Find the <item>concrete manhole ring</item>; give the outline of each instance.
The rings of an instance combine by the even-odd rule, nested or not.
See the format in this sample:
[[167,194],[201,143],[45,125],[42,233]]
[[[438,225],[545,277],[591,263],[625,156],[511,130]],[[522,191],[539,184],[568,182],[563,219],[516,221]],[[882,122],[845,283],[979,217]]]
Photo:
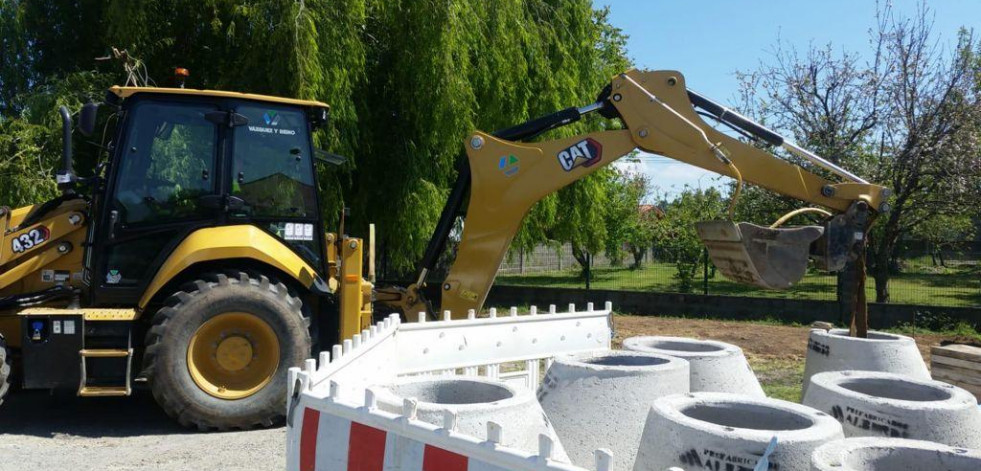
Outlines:
[[687,360],[690,364],[692,392],[721,392],[742,394],[762,398],[766,396],[756,376],[749,365],[742,351],[738,346],[718,341],[666,336],[639,336],[625,339],[623,345],[626,350],[668,355]]
[[812,457],[812,471],[920,471],[933,470],[956,471],[975,471],[981,469],[981,450],[971,450],[925,441],[903,439],[862,437],[838,440],[823,445],[816,449]]
[[416,416],[418,420],[440,426],[444,424],[445,411],[451,411],[457,415],[456,430],[467,435],[482,438],[487,436],[487,423],[492,420],[503,428],[503,445],[520,449],[533,453],[538,451],[540,433],[553,439],[553,459],[560,462],[569,463],[569,458],[531,390],[516,388],[502,381],[472,377],[443,376],[439,377],[407,377],[390,384],[373,386],[369,388],[375,393],[379,410],[402,415],[404,402],[409,399],[416,400]]
[[593,451],[600,448],[610,449],[613,453],[613,470],[631,470],[651,403],[656,397],[689,392],[689,366],[687,361],[675,357],[628,351],[608,351],[555,357],[538,392],[539,400],[574,464],[589,469],[594,465]]
[[691,393],[660,398],[654,402],[647,420],[634,471],[660,471],[672,467],[687,469],[753,469],[773,438],[777,438],[777,448],[768,458],[772,468],[784,471],[805,471],[809,469],[813,450],[824,443],[843,438],[842,426],[829,415],[808,407],[786,401],[722,393]]
[[921,379],[932,379],[913,338],[905,336],[882,332],[870,331],[867,338],[850,337],[847,329],[834,329],[827,331],[820,329],[812,329],[809,336],[805,367],[802,397],[806,394],[812,375],[827,371],[859,370],[898,373]]
[[842,423],[846,437],[910,438],[970,448],[981,448],[981,411],[974,396],[968,391],[943,382],[918,379],[899,374],[863,371],[820,372],[812,377],[810,386],[803,400],[804,404],[829,413]]

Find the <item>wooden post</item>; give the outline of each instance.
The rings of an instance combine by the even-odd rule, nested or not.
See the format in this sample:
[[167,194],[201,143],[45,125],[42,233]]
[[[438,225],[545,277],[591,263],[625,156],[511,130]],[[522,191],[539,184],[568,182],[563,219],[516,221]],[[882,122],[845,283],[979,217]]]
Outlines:
[[865,228],[864,232],[860,234],[861,239],[856,241],[852,247],[856,256],[855,260],[847,263],[840,279],[839,288],[839,302],[850,314],[850,326],[849,333],[851,337],[868,338],[868,309],[865,289],[867,276],[866,264],[867,252],[866,247],[871,224],[874,220],[868,222],[868,206],[863,202],[859,202],[854,205],[856,213],[855,217]]
[[853,310],[852,327],[855,330],[853,336],[860,338],[868,338],[868,308],[866,290],[866,282],[867,278],[866,265],[866,257],[863,243],[862,251],[862,255],[856,260],[855,267],[856,287],[855,302]]

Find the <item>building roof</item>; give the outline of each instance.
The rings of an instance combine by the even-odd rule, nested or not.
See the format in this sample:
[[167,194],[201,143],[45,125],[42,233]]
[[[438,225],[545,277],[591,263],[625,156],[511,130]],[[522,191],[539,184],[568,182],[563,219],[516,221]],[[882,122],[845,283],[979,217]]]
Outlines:
[[243,99],[318,108],[329,108],[329,106],[323,102],[254,94],[215,90],[207,90],[180,88],[138,87],[132,87],[114,86],[109,88],[109,91],[124,99],[137,94],[148,93],[180,95],[203,96],[226,98]]
[[665,217],[665,212],[660,208],[654,205],[646,204],[641,204],[637,206],[640,214],[645,215],[653,211],[655,217],[660,219]]

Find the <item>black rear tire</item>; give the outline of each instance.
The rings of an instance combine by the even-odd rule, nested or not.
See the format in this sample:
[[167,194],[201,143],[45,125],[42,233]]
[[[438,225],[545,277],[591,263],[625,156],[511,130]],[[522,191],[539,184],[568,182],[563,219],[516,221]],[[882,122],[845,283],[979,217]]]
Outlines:
[[[270,281],[267,277],[236,272],[228,274],[209,274],[187,285],[168,299],[165,306],[155,314],[147,335],[144,362],[150,387],[156,400],[166,413],[185,426],[206,430],[246,429],[276,425],[283,421],[287,391],[287,370],[302,363],[311,353],[311,340],[308,328],[309,321],[303,317],[301,300],[291,295],[285,284]],[[273,331],[278,342],[278,364],[271,379],[248,397],[230,399],[217,397],[200,386],[192,376],[189,361],[189,348],[195,335],[206,322],[228,312],[245,313],[261,319]]]
[[0,405],[2,405],[5,397],[10,389],[10,377],[12,369],[11,364],[10,352],[7,347],[5,340],[2,334],[0,334]]

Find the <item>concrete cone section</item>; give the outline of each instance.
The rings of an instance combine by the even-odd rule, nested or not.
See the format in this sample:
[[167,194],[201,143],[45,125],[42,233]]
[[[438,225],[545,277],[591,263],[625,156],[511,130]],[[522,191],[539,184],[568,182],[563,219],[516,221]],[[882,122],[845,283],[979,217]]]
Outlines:
[[646,417],[652,401],[661,396],[688,392],[689,368],[686,361],[673,357],[626,351],[608,351],[557,357],[548,370],[538,394],[541,404],[574,464],[591,470],[594,465],[593,451],[605,447],[613,452],[613,470],[628,471],[632,468]]
[[941,444],[924,441],[901,439],[867,438],[851,438],[828,443],[815,450],[812,459],[811,471],[974,471],[981,470],[981,451],[956,448]]
[[868,338],[859,338],[849,337],[847,329],[834,329],[827,331],[820,329],[812,329],[809,337],[805,368],[802,396],[806,394],[811,377],[816,374],[827,371],[859,370],[898,373],[920,379],[930,380],[930,376],[927,368],[913,339],[905,336],[879,332],[868,332]]
[[531,453],[539,450],[539,435],[544,434],[553,439],[552,460],[569,464],[569,458],[531,390],[515,388],[503,382],[479,378],[435,377],[418,378],[403,379],[394,384],[370,387],[376,394],[378,408],[387,412],[401,414],[406,400],[411,399],[417,401],[416,419],[444,427],[446,410],[456,413],[455,431],[475,437],[485,437],[488,432],[488,422],[493,422],[502,428],[501,444]]
[[829,415],[811,408],[786,401],[723,393],[693,393],[665,397],[655,400],[648,416],[633,471],[662,471],[671,467],[679,467],[686,470],[752,470],[764,454],[773,437],[777,437],[777,445],[768,458],[770,470],[791,471],[805,471],[810,469],[811,455],[818,446],[843,437],[841,425]]
[[723,342],[677,337],[651,336],[640,336],[625,339],[623,345],[626,350],[667,355],[687,360],[690,365],[690,380],[691,392],[721,392],[741,394],[761,398],[766,396],[760,384],[739,347]]
[[981,412],[973,395],[965,390],[943,382],[928,380],[918,380],[900,374],[860,371],[824,372],[813,376],[803,404],[828,413],[842,423],[846,437],[895,437],[922,440],[969,448],[981,448]]

